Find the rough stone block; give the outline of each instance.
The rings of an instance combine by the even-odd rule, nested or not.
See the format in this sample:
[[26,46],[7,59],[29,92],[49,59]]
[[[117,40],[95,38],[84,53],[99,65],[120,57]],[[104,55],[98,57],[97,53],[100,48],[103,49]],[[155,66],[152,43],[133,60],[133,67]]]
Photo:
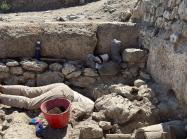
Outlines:
[[122,56],[123,54],[123,61],[129,63],[142,63],[146,62],[147,58],[147,54],[144,50],[132,48],[128,48],[130,49],[126,49],[124,50]]
[[48,84],[57,83],[63,82],[64,80],[63,74],[59,72],[44,72],[46,73],[38,74],[37,77],[37,86],[48,85]]
[[137,40],[139,35],[139,31],[135,24],[131,23],[117,23],[119,24],[111,23],[107,23],[105,24],[100,24],[97,31],[98,39],[97,53],[106,53],[110,54],[112,52],[110,52],[112,41],[113,39],[117,39],[121,41],[122,41],[122,49],[129,47],[136,47],[138,45],[138,41]]
[[30,71],[38,72],[42,72],[46,70],[48,66],[48,64],[44,62],[40,61],[22,61],[21,64],[23,68],[24,69]]
[[23,74],[23,70],[22,67],[10,67],[10,73],[16,75],[22,75]]

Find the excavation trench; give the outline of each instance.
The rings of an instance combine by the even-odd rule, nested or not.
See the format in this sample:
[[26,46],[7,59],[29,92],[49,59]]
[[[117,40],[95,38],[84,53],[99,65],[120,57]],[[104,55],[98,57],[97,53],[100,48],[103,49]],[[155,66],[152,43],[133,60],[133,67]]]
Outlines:
[[[58,131],[54,130],[49,127],[45,130],[44,134],[45,138],[50,138],[59,139],[63,137],[70,138],[77,137],[83,139],[100,139],[104,137],[108,139],[114,138],[132,138],[133,134],[137,138],[141,137],[143,131],[143,136],[148,137],[154,134],[155,138],[170,134],[175,131],[177,138],[182,138],[186,135],[184,129],[185,123],[183,110],[177,100],[177,92],[168,86],[163,86],[158,83],[152,77],[150,71],[152,72],[155,60],[152,56],[157,57],[157,55],[153,53],[152,49],[140,48],[142,42],[138,42],[143,38],[140,35],[140,29],[136,23],[107,22],[93,23],[59,22],[41,24],[27,23],[16,25],[12,23],[2,23],[0,30],[0,56],[1,60],[0,69],[0,80],[2,84],[11,85],[16,85],[39,86],[62,82],[68,85],[75,90],[95,101],[95,107],[92,112],[85,103],[72,102],[72,109],[73,113],[66,132],[64,129]],[[34,127],[27,124],[30,117],[38,117],[38,111],[26,111],[22,109],[15,109],[2,105],[2,122],[3,122],[1,134],[5,139],[16,138],[23,138],[26,131],[28,134],[29,138],[37,138],[34,133]],[[104,54],[110,55],[110,60],[102,64],[102,68],[98,70],[86,64],[87,55],[94,53],[96,56]],[[113,39],[120,40],[122,45],[120,54],[123,62],[119,64],[112,60],[111,47]],[[37,41],[41,41],[41,61],[36,61],[34,58],[35,45]],[[145,128],[141,127],[157,124],[156,126]],[[157,134],[153,133],[154,129],[158,129]],[[11,116],[9,123],[6,117]],[[160,124],[162,122],[166,122],[176,120],[172,122]],[[179,128],[182,132],[177,132]],[[20,112],[11,112],[16,110]],[[20,131],[18,135],[16,131]]]
[[[66,84],[76,91],[92,99],[95,102],[93,111],[86,103],[72,102],[71,119],[67,129],[55,130],[49,127],[44,130],[44,139],[59,139],[64,138],[71,139],[75,138],[88,139],[99,139],[103,138],[110,139],[143,139],[171,139],[175,138],[180,139],[186,138],[186,112],[185,107],[187,103],[186,93],[187,93],[187,70],[186,39],[187,35],[186,16],[186,0],[177,1],[173,0],[164,1],[146,0],[128,2],[124,1],[105,0],[75,8],[70,8],[53,11],[42,12],[7,14],[2,16],[0,23],[0,80],[1,84],[14,85],[40,86],[60,82]],[[31,111],[0,105],[0,138],[9,139],[24,139],[37,138],[35,134],[35,127],[27,124],[32,117],[39,118],[39,111]],[[58,8],[62,6],[76,5],[82,3],[92,1],[70,1],[48,0],[44,2],[40,0],[35,1],[25,0],[6,0],[12,7],[4,12],[17,11],[23,11],[46,10]],[[101,57],[102,54],[108,54],[110,59],[102,64],[102,68],[96,69],[88,64],[86,59],[89,53]],[[111,52],[112,40],[116,39],[121,41],[120,57],[122,61],[116,61]],[[37,41],[41,41],[41,60],[37,62],[34,58],[35,54],[35,45]],[[131,22],[124,23],[120,22],[90,22],[93,21],[126,21],[130,19]],[[78,21],[76,22],[65,22],[67,21]],[[28,19],[28,15],[33,16]]]

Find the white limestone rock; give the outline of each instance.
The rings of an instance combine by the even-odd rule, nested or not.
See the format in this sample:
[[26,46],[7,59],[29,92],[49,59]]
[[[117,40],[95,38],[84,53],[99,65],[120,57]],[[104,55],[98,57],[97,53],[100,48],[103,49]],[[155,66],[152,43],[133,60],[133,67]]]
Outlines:
[[21,64],[23,68],[24,69],[29,71],[38,72],[43,72],[47,69],[48,65],[47,63],[40,61],[22,61]]
[[124,50],[122,55],[123,57],[123,61],[129,63],[142,63],[146,62],[147,58],[147,52],[144,51],[144,50],[133,48],[129,48]]

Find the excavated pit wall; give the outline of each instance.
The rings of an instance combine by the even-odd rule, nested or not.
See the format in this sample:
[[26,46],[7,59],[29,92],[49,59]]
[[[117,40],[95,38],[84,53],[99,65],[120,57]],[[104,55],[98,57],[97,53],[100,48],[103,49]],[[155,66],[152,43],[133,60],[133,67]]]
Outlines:
[[158,0],[144,0],[138,2],[133,13],[132,20],[137,22],[141,22],[148,25],[143,27],[141,31],[142,39],[142,43],[144,47],[148,48],[150,52],[149,55],[147,67],[149,71],[153,77],[156,81],[171,89],[175,91],[176,95],[180,102],[185,102],[187,105],[187,96],[186,98],[187,90],[187,26],[186,22],[187,18],[187,0],[166,0],[162,1]]
[[[56,9],[64,7],[76,6],[79,5],[84,4],[86,3],[96,1],[94,0],[82,0],[84,1],[78,0],[44,0],[46,1],[42,0],[6,0],[7,5],[8,3],[10,7],[11,8],[6,11],[7,12],[21,12],[25,11],[23,12],[30,11],[36,11],[49,10]],[[0,3],[4,2],[5,0],[0,0]]]
[[[122,51],[126,48],[134,48],[139,46],[138,41],[139,31],[137,25],[133,23],[123,23],[119,22],[113,23],[108,22],[96,23],[72,23],[74,22],[64,23],[57,22],[55,23],[33,24],[29,23],[29,24],[24,23],[17,25],[10,23],[2,23],[0,27],[0,74],[0,80],[2,84],[24,84],[30,86],[39,86],[59,82],[64,82],[67,84],[83,88],[87,88],[96,83],[110,83],[108,84],[117,83],[132,83],[139,76],[141,71],[144,72],[145,64],[144,60],[142,64],[141,58],[139,63],[123,63],[119,65],[111,62],[107,65],[110,71],[104,71],[102,79],[95,69],[88,68],[85,63],[86,58],[88,54],[111,54],[110,50],[111,48],[111,41],[115,38],[122,41]],[[36,62],[31,60],[34,56],[35,44],[38,39],[42,42],[42,57],[45,57],[45,62]],[[11,60],[9,59],[14,59],[17,61]],[[27,59],[25,62],[24,58]]]
[[73,22],[65,23],[61,23],[57,22],[55,23],[33,24],[25,24],[25,23],[17,25],[9,23],[2,23],[0,27],[0,58],[12,58],[33,57],[34,55],[35,44],[38,39],[42,42],[42,57],[61,58],[72,60],[85,60],[87,54],[93,53],[102,54],[106,53],[110,54],[111,41],[115,38],[122,41],[123,48],[134,47],[138,47],[138,41],[139,31],[137,26],[133,23],[123,23],[119,22],[113,23],[108,22],[104,23],[71,23]]

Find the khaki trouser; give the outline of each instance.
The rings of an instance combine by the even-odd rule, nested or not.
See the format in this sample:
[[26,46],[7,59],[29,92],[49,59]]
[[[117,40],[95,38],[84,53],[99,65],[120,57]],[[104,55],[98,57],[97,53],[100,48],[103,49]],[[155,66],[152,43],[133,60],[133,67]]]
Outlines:
[[31,109],[36,109],[40,107],[41,103],[47,100],[54,98],[59,98],[63,97],[69,99],[67,100],[73,101],[74,99],[74,91],[66,85],[62,83],[55,83],[57,84],[46,85],[48,86],[36,87],[30,87],[18,85],[6,85],[2,87],[2,93],[4,93],[0,95],[0,99],[1,103],[7,105],[20,108]]

